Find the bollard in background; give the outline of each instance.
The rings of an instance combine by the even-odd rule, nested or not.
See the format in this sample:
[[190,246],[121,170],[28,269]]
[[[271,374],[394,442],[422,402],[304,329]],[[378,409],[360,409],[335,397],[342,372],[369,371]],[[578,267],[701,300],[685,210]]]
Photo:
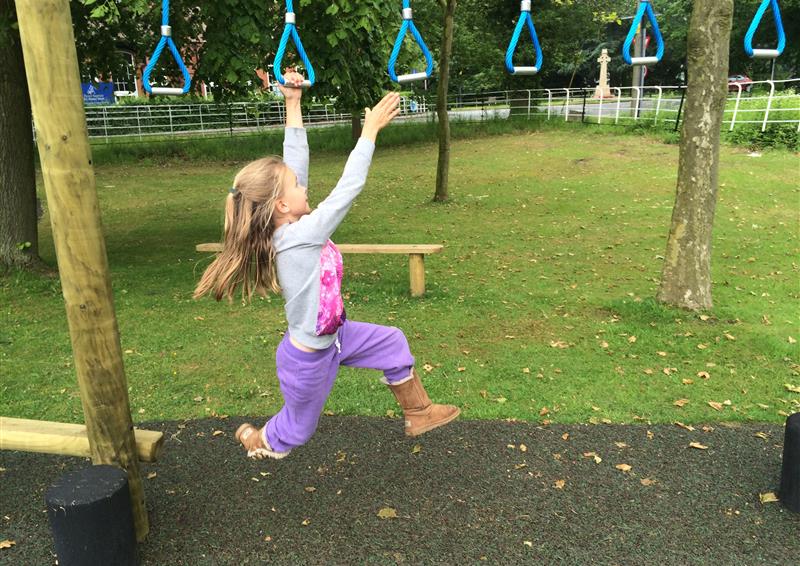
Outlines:
[[781,480],[779,495],[782,504],[791,511],[800,513],[800,411],[788,417],[786,422]]
[[135,535],[127,475],[123,469],[107,465],[99,465],[65,474],[54,483],[47,492],[45,498],[59,566],[95,566],[99,565],[134,566],[139,563],[136,554]]

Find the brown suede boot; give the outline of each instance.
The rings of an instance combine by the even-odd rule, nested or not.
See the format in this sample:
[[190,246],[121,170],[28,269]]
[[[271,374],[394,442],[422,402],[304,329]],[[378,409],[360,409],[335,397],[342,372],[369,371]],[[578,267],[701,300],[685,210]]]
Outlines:
[[410,436],[417,436],[454,420],[460,413],[460,409],[452,405],[433,404],[427,394],[416,371],[412,369],[412,377],[406,381],[396,385],[389,385],[399,404],[403,409],[405,417],[405,435]]

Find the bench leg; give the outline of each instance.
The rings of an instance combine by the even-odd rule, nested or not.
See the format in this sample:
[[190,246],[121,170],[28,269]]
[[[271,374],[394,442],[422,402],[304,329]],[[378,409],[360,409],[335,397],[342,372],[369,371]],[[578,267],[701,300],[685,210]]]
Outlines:
[[425,292],[424,254],[409,254],[410,283],[411,295],[415,297],[423,296]]

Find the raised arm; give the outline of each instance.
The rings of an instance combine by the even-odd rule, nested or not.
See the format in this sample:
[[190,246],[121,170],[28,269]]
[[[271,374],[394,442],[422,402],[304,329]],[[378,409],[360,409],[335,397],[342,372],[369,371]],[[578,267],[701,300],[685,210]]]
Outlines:
[[353,201],[365,186],[369,169],[375,148],[375,142],[378,132],[391,122],[399,112],[399,96],[395,93],[390,93],[371,109],[365,109],[365,119],[361,137],[350,155],[340,179],[333,191],[309,214],[303,216],[289,227],[298,239],[317,244],[324,244],[337,228],[349,210]]
[[[300,102],[302,94],[302,89],[290,86],[279,85],[279,87],[284,96],[286,111],[286,124],[283,154],[283,161],[295,172],[299,184],[308,187],[309,151],[305,129],[304,129]],[[287,69],[284,75],[287,85],[302,84],[303,77],[292,69]]]

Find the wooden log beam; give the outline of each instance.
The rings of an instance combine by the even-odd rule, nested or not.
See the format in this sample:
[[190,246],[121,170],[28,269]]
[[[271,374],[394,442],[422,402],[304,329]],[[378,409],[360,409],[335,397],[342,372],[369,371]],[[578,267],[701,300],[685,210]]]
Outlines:
[[149,529],[131,417],[117,324],[114,308],[82,96],[75,42],[68,0],[16,0],[16,7],[42,171],[81,397],[87,434],[93,463],[115,465],[127,470],[137,539],[143,541]]
[[[12,450],[82,457],[90,457],[89,441],[85,425],[4,417],[0,417],[0,450]],[[138,460],[145,462],[156,462],[163,447],[164,437],[162,432],[134,429]]]
[[[430,254],[442,252],[443,246],[439,244],[337,244],[337,248],[344,254],[371,254],[375,253],[382,254]],[[218,253],[222,251],[223,247],[223,243],[204,243],[196,245],[196,252],[205,252]]]

